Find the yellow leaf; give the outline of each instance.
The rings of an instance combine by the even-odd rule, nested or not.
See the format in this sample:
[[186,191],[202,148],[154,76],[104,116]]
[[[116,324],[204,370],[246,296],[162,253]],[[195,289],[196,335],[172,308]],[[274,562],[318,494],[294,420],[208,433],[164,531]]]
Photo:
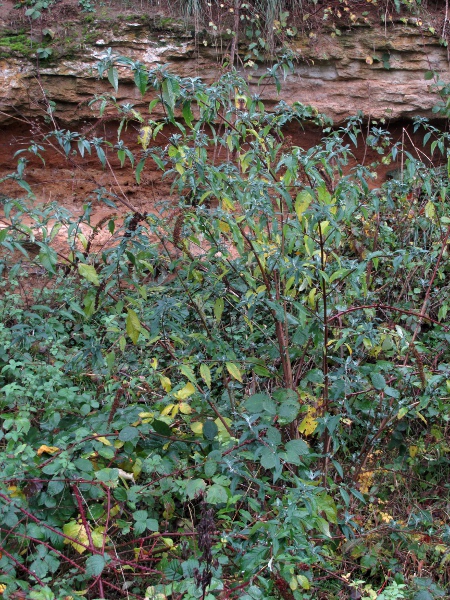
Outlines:
[[315,418],[317,410],[313,407],[309,406],[307,414],[300,424],[298,428],[301,433],[306,436],[312,435],[318,426],[318,422]]
[[148,147],[151,139],[152,133],[152,128],[149,126],[145,126],[140,129],[138,139],[138,143],[140,143],[145,151]]
[[43,445],[41,445],[39,449],[37,451],[37,455],[40,456],[44,453],[46,453],[52,455],[59,451],[60,449],[61,448],[51,446]]
[[91,535],[93,543],[96,548],[102,548],[104,539],[105,539],[105,544],[108,539],[108,537],[104,535],[105,533],[105,528],[104,526],[100,526],[91,531]]
[[[19,487],[15,486],[10,486],[7,488],[10,493],[11,498],[15,498],[15,497],[24,499],[26,498],[25,494],[21,491]],[[0,559],[1,557],[1,552],[0,554]]]
[[87,532],[84,526],[76,521],[73,520],[63,526],[63,533],[67,536],[74,539],[73,540],[65,539],[64,542],[66,544],[70,544],[78,553],[82,554],[88,548],[84,547],[88,545],[88,537]]
[[223,221],[219,221],[219,228],[222,233],[228,233],[230,232],[230,228],[228,224],[227,223]]
[[317,290],[316,288],[312,288],[309,293],[308,296],[308,304],[313,310],[315,307],[315,297]]
[[168,393],[170,392],[172,388],[171,381],[168,377],[161,375],[160,376],[160,381],[161,385],[167,394]]
[[424,416],[418,411],[416,411],[416,413],[417,417],[418,417],[423,421],[425,425],[428,425],[428,423]]
[[241,373],[239,369],[235,364],[230,362],[226,362],[226,366],[228,371],[233,378],[241,382],[242,383],[243,381]]
[[[220,438],[222,442],[227,440],[231,437],[221,419],[218,418],[214,421],[218,428],[218,432],[219,440]],[[228,426],[231,427],[232,423],[231,419],[224,417],[223,419]]]
[[195,388],[192,383],[188,382],[184,387],[173,394],[176,399],[179,400],[183,400],[189,397],[195,392]]
[[206,364],[202,363],[200,367],[200,374],[202,378],[206,384],[209,389],[211,389],[211,373],[209,368]]
[[427,218],[432,219],[435,217],[436,213],[434,204],[430,201],[428,201],[425,207],[425,214]]
[[182,414],[186,414],[187,415],[192,413],[192,408],[188,403],[182,402],[179,405],[179,410]]
[[6,589],[8,587],[4,584],[0,584],[0,594],[1,596]]
[[203,423],[199,422],[192,422],[190,426],[192,431],[196,434],[199,435],[201,435],[203,431]]
[[419,450],[418,446],[415,446],[413,445],[409,447],[409,454],[411,458],[414,458],[417,454]]
[[161,412],[161,416],[165,416],[170,414],[175,405],[173,404],[168,404]]
[[304,190],[298,194],[296,198],[295,205],[295,209],[298,219],[301,220],[302,216],[309,206],[313,200],[313,198],[311,194],[305,190]]
[[152,368],[156,370],[158,365],[158,360],[156,358],[152,358],[151,362],[150,360],[150,366],[151,364]]
[[247,102],[247,99],[245,95],[240,94],[236,93],[235,98],[235,105],[238,110],[245,110]]
[[408,412],[409,408],[405,406],[400,409],[397,415],[397,419],[402,419]]
[[141,419],[150,419],[154,417],[154,413],[146,412],[142,412],[138,414]]
[[235,205],[234,204],[229,198],[225,197],[223,197],[222,200],[222,206],[223,210],[232,211],[235,209]]
[[126,330],[133,343],[136,344],[138,340],[140,334],[141,326],[139,319],[135,311],[129,308],[128,311],[126,321]]
[[137,458],[134,463],[132,468],[132,472],[135,480],[138,478],[142,471],[142,460],[139,458]]
[[370,56],[366,56],[365,60],[366,64],[371,65],[373,64],[373,58]]
[[102,443],[107,446],[111,446],[112,445],[110,441],[105,437],[103,436],[99,436],[101,437],[97,437],[96,440],[101,442]]

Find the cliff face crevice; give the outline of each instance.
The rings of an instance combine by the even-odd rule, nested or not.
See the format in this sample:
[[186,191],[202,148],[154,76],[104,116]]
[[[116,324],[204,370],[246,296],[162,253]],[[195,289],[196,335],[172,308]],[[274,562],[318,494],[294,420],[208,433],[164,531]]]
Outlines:
[[[294,73],[287,77],[278,96],[275,85],[266,83],[259,92],[266,102],[273,105],[281,99],[289,103],[297,101],[315,107],[338,123],[360,111],[372,119],[408,119],[416,115],[431,117],[437,98],[424,78],[425,72],[432,70],[441,74],[444,81],[449,72],[447,53],[431,27],[425,27],[415,19],[402,19],[385,26],[356,25],[336,36],[326,32],[312,37],[299,36],[290,43],[299,56]],[[181,22],[160,17],[131,19],[129,15],[112,21],[92,20],[84,25],[84,36],[74,41],[61,39],[59,51],[38,66],[33,48],[26,54],[4,47],[0,38],[0,112],[0,122],[7,122],[12,115],[33,118],[45,115],[45,98],[56,103],[58,119],[67,125],[93,116],[88,104],[93,95],[111,91],[110,83],[96,79],[96,64],[109,46],[116,53],[134,58],[148,66],[167,65],[173,72],[186,77],[200,77],[208,83],[217,77],[223,55],[222,46],[209,36],[190,33]],[[131,71],[122,70],[117,98],[118,102],[129,102],[142,109],[148,105],[149,97],[142,98],[133,83]],[[255,83],[267,68],[266,64],[255,70],[245,69]],[[67,33],[71,30],[70,22],[65,25]]]

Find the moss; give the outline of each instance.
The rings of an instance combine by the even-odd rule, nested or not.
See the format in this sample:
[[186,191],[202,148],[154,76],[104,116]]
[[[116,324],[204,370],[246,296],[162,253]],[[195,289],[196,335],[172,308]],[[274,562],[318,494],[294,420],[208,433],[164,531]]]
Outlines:
[[0,53],[2,57],[7,57],[13,54],[19,54],[25,56],[29,56],[34,53],[38,46],[38,42],[32,42],[31,38],[28,35],[21,33],[22,34],[0,37]]

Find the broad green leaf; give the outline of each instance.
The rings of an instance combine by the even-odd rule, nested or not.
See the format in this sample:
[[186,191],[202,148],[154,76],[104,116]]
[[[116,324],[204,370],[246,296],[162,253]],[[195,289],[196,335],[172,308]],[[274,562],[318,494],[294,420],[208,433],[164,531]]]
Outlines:
[[78,263],[78,270],[80,275],[92,283],[96,286],[100,286],[99,278],[95,268],[91,265],[89,265],[82,263]]
[[98,577],[102,573],[104,568],[106,564],[105,558],[100,554],[96,554],[88,557],[85,564],[86,570],[86,574],[90,577]]
[[192,479],[187,481],[185,490],[188,498],[192,500],[202,492],[206,489],[206,482],[202,479]]
[[55,269],[57,262],[57,255],[55,251],[48,246],[42,246],[38,256],[39,260],[46,270],[51,273],[55,273]]
[[226,489],[222,485],[214,483],[208,490],[206,497],[206,502],[210,504],[217,504],[226,503],[228,499],[228,495]]
[[120,440],[125,442],[133,440],[139,437],[139,433],[136,427],[128,426],[126,426],[121,430],[119,434],[119,438]]
[[217,435],[219,430],[215,422],[210,420],[206,420],[203,426],[202,430],[204,438],[208,440],[213,440]]
[[269,447],[264,447],[261,452],[260,458],[260,462],[262,467],[269,470],[274,468],[277,464],[278,461],[277,456],[273,450]]

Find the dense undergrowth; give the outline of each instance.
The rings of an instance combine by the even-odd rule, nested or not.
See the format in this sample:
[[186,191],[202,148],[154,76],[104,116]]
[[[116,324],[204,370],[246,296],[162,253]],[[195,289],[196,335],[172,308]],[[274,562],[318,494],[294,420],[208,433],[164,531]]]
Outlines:
[[[269,113],[236,72],[225,73],[212,87],[109,54],[98,67],[117,89],[118,66],[132,69],[140,92],[157,91],[146,115],[127,105],[116,105],[113,95],[97,99],[93,106],[115,111],[121,123],[117,139],[87,138],[64,129],[40,136],[27,152],[44,157],[48,146],[68,156],[94,154],[114,178],[111,157],[115,152],[123,168],[135,169],[137,182],[151,160],[173,186],[174,196],[149,215],[137,211],[122,190],[98,189],[96,198],[86,198],[84,215],[77,219],[55,204],[37,206],[31,196],[4,199],[0,350],[0,583],[4,598],[147,598],[152,600],[203,598],[275,599],[404,598],[419,600],[449,597],[450,522],[448,516],[450,363],[448,314],[450,228],[448,135],[422,119],[415,124],[424,137],[423,147],[410,150],[393,142],[381,123],[373,123],[369,135],[357,117],[336,131],[310,107],[281,103]],[[390,180],[373,188],[377,164],[351,166],[352,150],[359,143],[377,151],[380,161],[400,167]],[[285,124],[314,122],[324,130],[321,143],[309,149],[294,146],[283,134]],[[27,283],[26,265],[32,247],[51,282],[36,294]],[[93,223],[92,205],[101,200],[123,211],[123,217]],[[126,146],[120,137],[124,127],[138,126],[140,151]],[[68,233],[67,253],[56,253],[51,243],[63,224]],[[11,178],[28,191],[24,152]],[[106,228],[115,242],[96,251],[95,236]],[[151,112],[159,103],[167,118],[152,122]],[[276,79],[282,66],[275,66],[269,74]]]

